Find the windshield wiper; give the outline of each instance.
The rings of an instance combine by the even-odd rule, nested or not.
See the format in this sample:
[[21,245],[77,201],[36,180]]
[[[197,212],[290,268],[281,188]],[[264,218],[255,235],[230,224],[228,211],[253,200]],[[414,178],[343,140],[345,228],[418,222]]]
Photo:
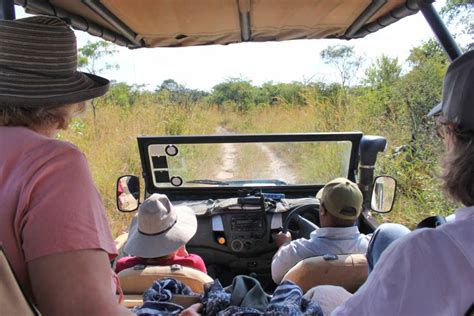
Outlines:
[[186,183],[201,184],[218,185],[229,185],[229,183],[224,181],[220,181],[211,179],[197,179],[195,180],[191,180],[186,182]]

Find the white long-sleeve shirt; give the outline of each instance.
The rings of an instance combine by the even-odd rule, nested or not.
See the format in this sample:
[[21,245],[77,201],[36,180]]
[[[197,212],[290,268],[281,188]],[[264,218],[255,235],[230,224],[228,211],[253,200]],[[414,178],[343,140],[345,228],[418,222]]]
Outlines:
[[365,235],[360,233],[357,226],[341,228],[337,227],[325,227],[317,229],[310,234],[310,239],[301,238],[293,241],[288,244],[281,247],[273,258],[271,270],[273,279],[275,283],[279,284],[286,273],[295,265],[300,261],[306,258],[328,254],[342,255],[343,254],[365,254],[367,250],[371,235]]
[[342,316],[347,315],[382,315],[387,316],[404,315],[408,316],[427,315],[465,315],[470,307],[474,302],[474,206],[456,210],[455,222],[445,224],[433,229],[428,228],[417,230],[406,235],[390,245],[383,253],[364,285],[342,306],[333,311],[332,315]]

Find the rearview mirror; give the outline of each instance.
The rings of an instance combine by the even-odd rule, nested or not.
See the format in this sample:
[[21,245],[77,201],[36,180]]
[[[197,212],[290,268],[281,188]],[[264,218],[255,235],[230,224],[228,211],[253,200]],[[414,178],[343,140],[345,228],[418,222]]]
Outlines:
[[378,213],[387,213],[391,211],[394,203],[396,192],[396,188],[397,184],[395,178],[388,176],[380,176],[375,178],[373,188],[371,200],[371,209]]
[[140,189],[139,178],[136,176],[130,175],[126,175],[121,177],[117,180],[116,198],[117,206],[118,210],[122,212],[131,212],[137,210],[138,208],[140,196]]

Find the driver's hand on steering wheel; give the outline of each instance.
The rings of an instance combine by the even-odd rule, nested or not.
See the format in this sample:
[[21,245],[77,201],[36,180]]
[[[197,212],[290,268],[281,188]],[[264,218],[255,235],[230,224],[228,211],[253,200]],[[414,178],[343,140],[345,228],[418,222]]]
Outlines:
[[277,246],[280,247],[291,242],[292,240],[292,238],[290,232],[282,233],[284,232],[279,232],[278,234],[274,235],[274,241]]

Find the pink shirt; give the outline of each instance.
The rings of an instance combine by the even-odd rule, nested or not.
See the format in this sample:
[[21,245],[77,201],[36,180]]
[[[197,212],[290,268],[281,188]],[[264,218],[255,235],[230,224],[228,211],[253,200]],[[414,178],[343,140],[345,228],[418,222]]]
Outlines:
[[31,288],[27,272],[27,263],[40,257],[68,251],[86,249],[100,249],[107,252],[112,259],[117,253],[105,214],[101,199],[94,185],[85,156],[72,144],[43,136],[27,128],[21,127],[0,127],[0,199],[1,203],[0,214],[0,240],[22,287],[31,294]]
[[474,302],[474,206],[457,210],[455,222],[442,225],[436,229],[424,229],[415,231],[405,236],[398,241],[389,246],[375,266],[366,283],[342,306],[336,309],[331,315],[402,315],[406,316],[415,315],[464,315]]
[[[176,255],[172,258],[162,259],[156,263],[157,265],[164,266],[168,265],[179,264],[183,266],[190,267],[201,271],[207,273],[206,267],[203,260],[200,256],[194,254],[190,254],[186,256],[180,256]],[[146,264],[146,259],[130,256],[121,258],[117,262],[115,272],[118,273],[122,270],[132,267],[139,264]]]

